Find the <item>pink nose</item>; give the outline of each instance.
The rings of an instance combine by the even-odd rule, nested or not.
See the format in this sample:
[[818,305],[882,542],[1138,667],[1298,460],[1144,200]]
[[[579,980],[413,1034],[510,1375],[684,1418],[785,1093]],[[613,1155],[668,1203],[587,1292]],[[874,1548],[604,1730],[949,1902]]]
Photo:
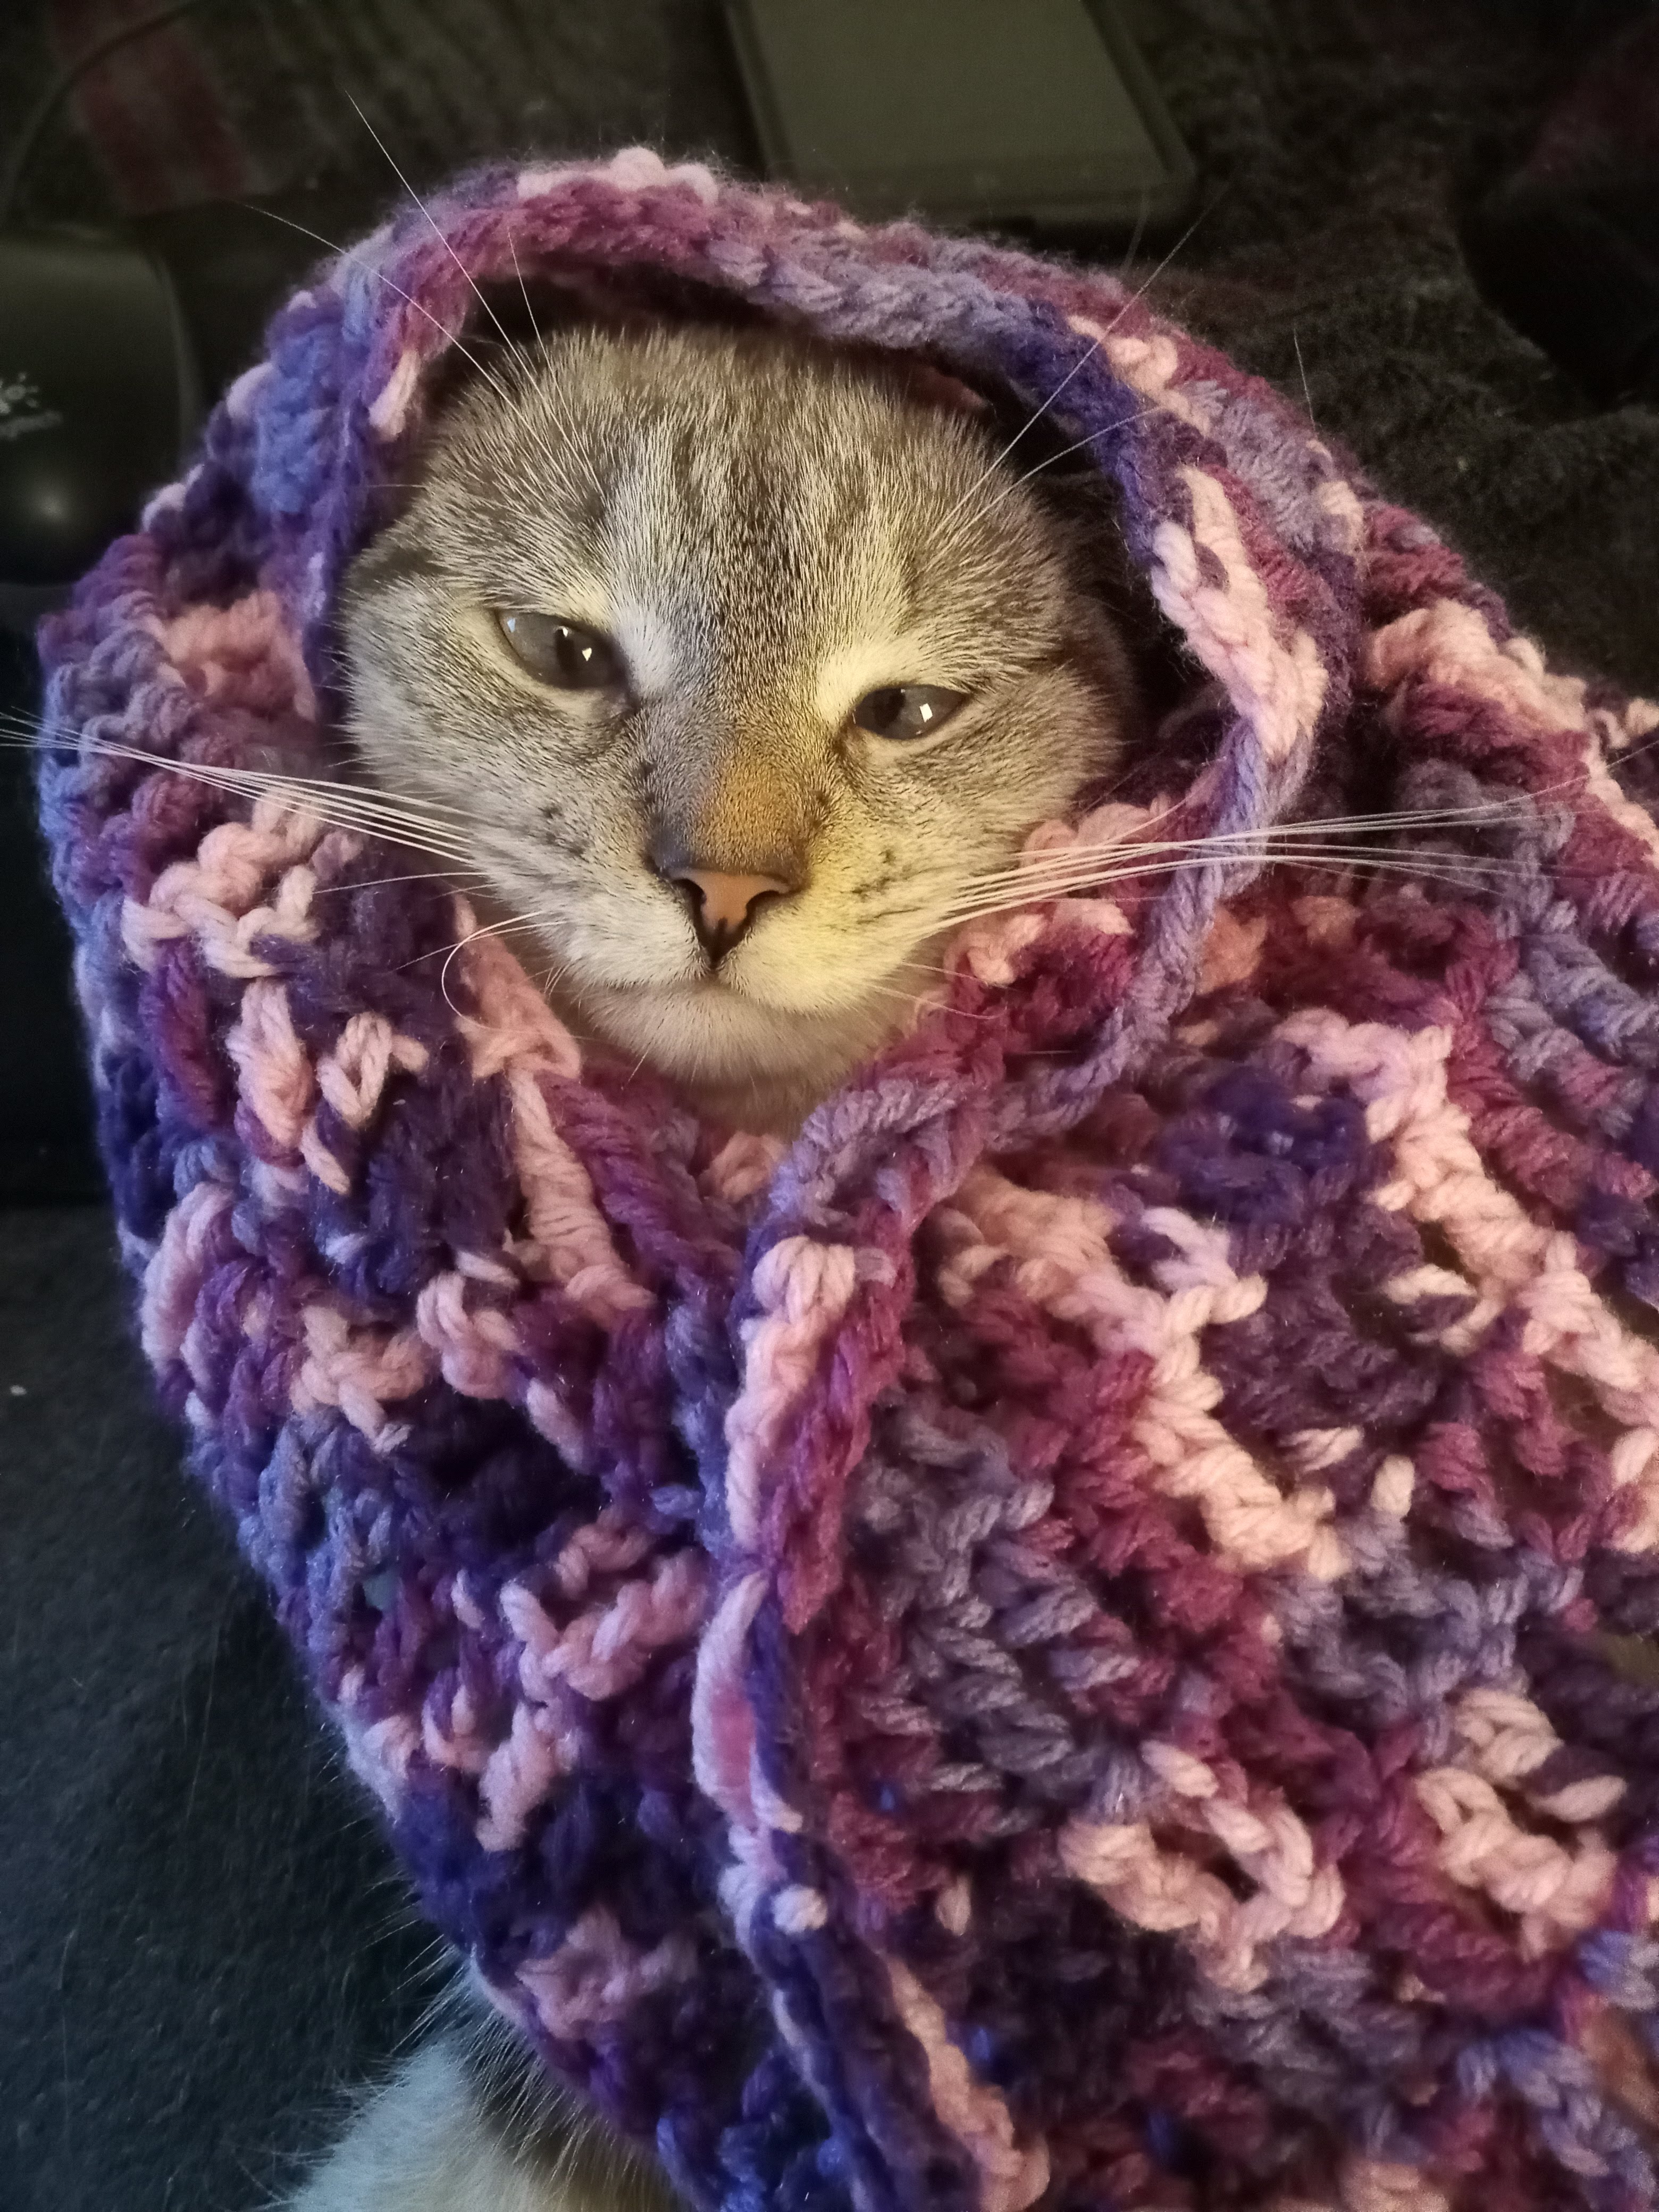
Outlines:
[[685,894],[694,929],[712,961],[717,963],[749,931],[764,900],[786,895],[794,887],[784,879],[767,875],[732,873],[709,869],[683,867],[672,871],[668,878]]

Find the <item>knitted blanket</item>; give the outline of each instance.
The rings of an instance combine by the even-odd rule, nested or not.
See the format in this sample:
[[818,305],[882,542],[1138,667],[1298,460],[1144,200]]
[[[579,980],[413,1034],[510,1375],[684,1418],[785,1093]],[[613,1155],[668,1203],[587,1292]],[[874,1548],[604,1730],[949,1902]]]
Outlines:
[[[1659,1627],[1658,865],[1648,708],[1554,674],[1425,526],[1380,499],[1286,404],[1101,277],[752,191],[635,150],[600,167],[489,171],[390,224],[294,300],[213,418],[201,457],[50,625],[44,814],[77,949],[109,1172],[158,1385],[385,1815],[426,1910],[558,2072],[655,2152],[695,2206],[819,2212],[1237,2205],[1309,2212],[1653,2204],[1659,1973],[1659,1702],[1628,1642]],[[1206,834],[1206,857],[979,921],[962,934],[945,999],[781,1146],[702,1126],[660,1088],[589,1067],[497,938],[440,972],[457,920],[372,843],[245,781],[337,714],[331,623],[342,568],[397,498],[433,365],[476,307],[470,283],[522,268],[589,285],[642,276],[712,288],[833,341],[905,350],[1054,417],[1116,479],[1128,547],[1188,652],[1194,697],[1109,806],[1036,836],[1042,852]],[[1256,864],[1268,826],[1353,805],[1463,815],[1346,872]]]

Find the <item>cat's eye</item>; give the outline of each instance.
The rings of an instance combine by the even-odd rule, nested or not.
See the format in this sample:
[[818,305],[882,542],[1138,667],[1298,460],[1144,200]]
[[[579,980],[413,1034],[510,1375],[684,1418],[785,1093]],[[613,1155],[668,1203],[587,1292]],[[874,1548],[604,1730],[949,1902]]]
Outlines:
[[621,663],[615,648],[599,633],[568,621],[536,612],[501,612],[495,620],[509,649],[529,674],[550,687],[568,690],[593,690],[620,688],[623,679]]
[[934,685],[884,686],[865,696],[853,710],[854,725],[874,736],[891,740],[906,741],[930,735],[951,718],[965,702],[965,695]]

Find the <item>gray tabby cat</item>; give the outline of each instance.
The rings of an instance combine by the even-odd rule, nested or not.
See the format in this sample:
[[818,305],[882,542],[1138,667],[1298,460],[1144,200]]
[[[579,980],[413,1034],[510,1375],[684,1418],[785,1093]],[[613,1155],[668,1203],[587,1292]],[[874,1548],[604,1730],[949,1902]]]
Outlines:
[[447,416],[408,509],[359,562],[349,590],[346,631],[356,749],[380,787],[465,812],[465,840],[496,909],[527,921],[515,941],[534,965],[555,965],[555,1002],[587,1037],[675,1079],[720,1117],[764,1127],[792,1123],[892,1030],[936,970],[934,942],[976,879],[1009,862],[1032,824],[1066,808],[1118,751],[1131,697],[1125,647],[1082,557],[1082,534],[1017,476],[970,412],[919,398],[898,379],[773,335],[660,330],[568,334],[477,378]]
[[[939,386],[771,334],[591,327],[494,358],[442,416],[404,511],[357,562],[343,622],[353,738],[361,765],[380,789],[461,815],[484,911],[523,923],[515,941],[566,1018],[598,1049],[653,1066],[732,1124],[786,1130],[900,1024],[939,974],[937,946],[975,889],[1008,866],[1033,824],[1066,810],[1116,759],[1134,720],[1128,655],[1098,575],[1098,538],[1020,476],[987,423]],[[296,2199],[293,2212],[592,2212],[672,2203],[661,2179],[537,2082],[537,2069],[499,2023],[443,2036],[380,2094]]]

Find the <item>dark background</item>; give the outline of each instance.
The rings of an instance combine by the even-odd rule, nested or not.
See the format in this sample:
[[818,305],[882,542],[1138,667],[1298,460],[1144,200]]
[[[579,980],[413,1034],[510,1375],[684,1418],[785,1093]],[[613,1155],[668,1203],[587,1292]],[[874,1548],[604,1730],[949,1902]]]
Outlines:
[[[371,1822],[305,1705],[250,1583],[179,1470],[180,1440],[151,1413],[89,1156],[61,942],[42,896],[21,764],[0,751],[0,2212],[246,2212],[334,2129],[337,2096],[398,2045],[433,1993],[434,1960],[406,1911]],[[1601,305],[1639,313],[1640,283],[1583,295],[1609,224],[1621,252],[1659,208],[1659,13],[1653,6],[1466,0],[1139,0],[1127,12],[1200,170],[1203,221],[1155,288],[1157,301],[1294,392],[1393,494],[1424,510],[1503,592],[1559,665],[1659,690],[1659,414],[1644,382],[1644,328],[1595,336]],[[27,184],[32,213],[133,222],[173,263],[210,379],[221,380],[250,354],[264,308],[316,250],[249,201],[342,240],[369,227],[396,184],[344,94],[349,90],[417,184],[483,152],[600,150],[637,138],[749,167],[754,150],[716,7],[689,0],[245,0],[183,20],[140,70],[137,47],[94,100],[90,83],[44,138]],[[0,21],[0,153],[56,67],[148,0],[11,0]],[[0,705],[16,711],[33,697],[27,652],[0,645]],[[1547,356],[1481,296],[1486,291],[1552,347]]]

